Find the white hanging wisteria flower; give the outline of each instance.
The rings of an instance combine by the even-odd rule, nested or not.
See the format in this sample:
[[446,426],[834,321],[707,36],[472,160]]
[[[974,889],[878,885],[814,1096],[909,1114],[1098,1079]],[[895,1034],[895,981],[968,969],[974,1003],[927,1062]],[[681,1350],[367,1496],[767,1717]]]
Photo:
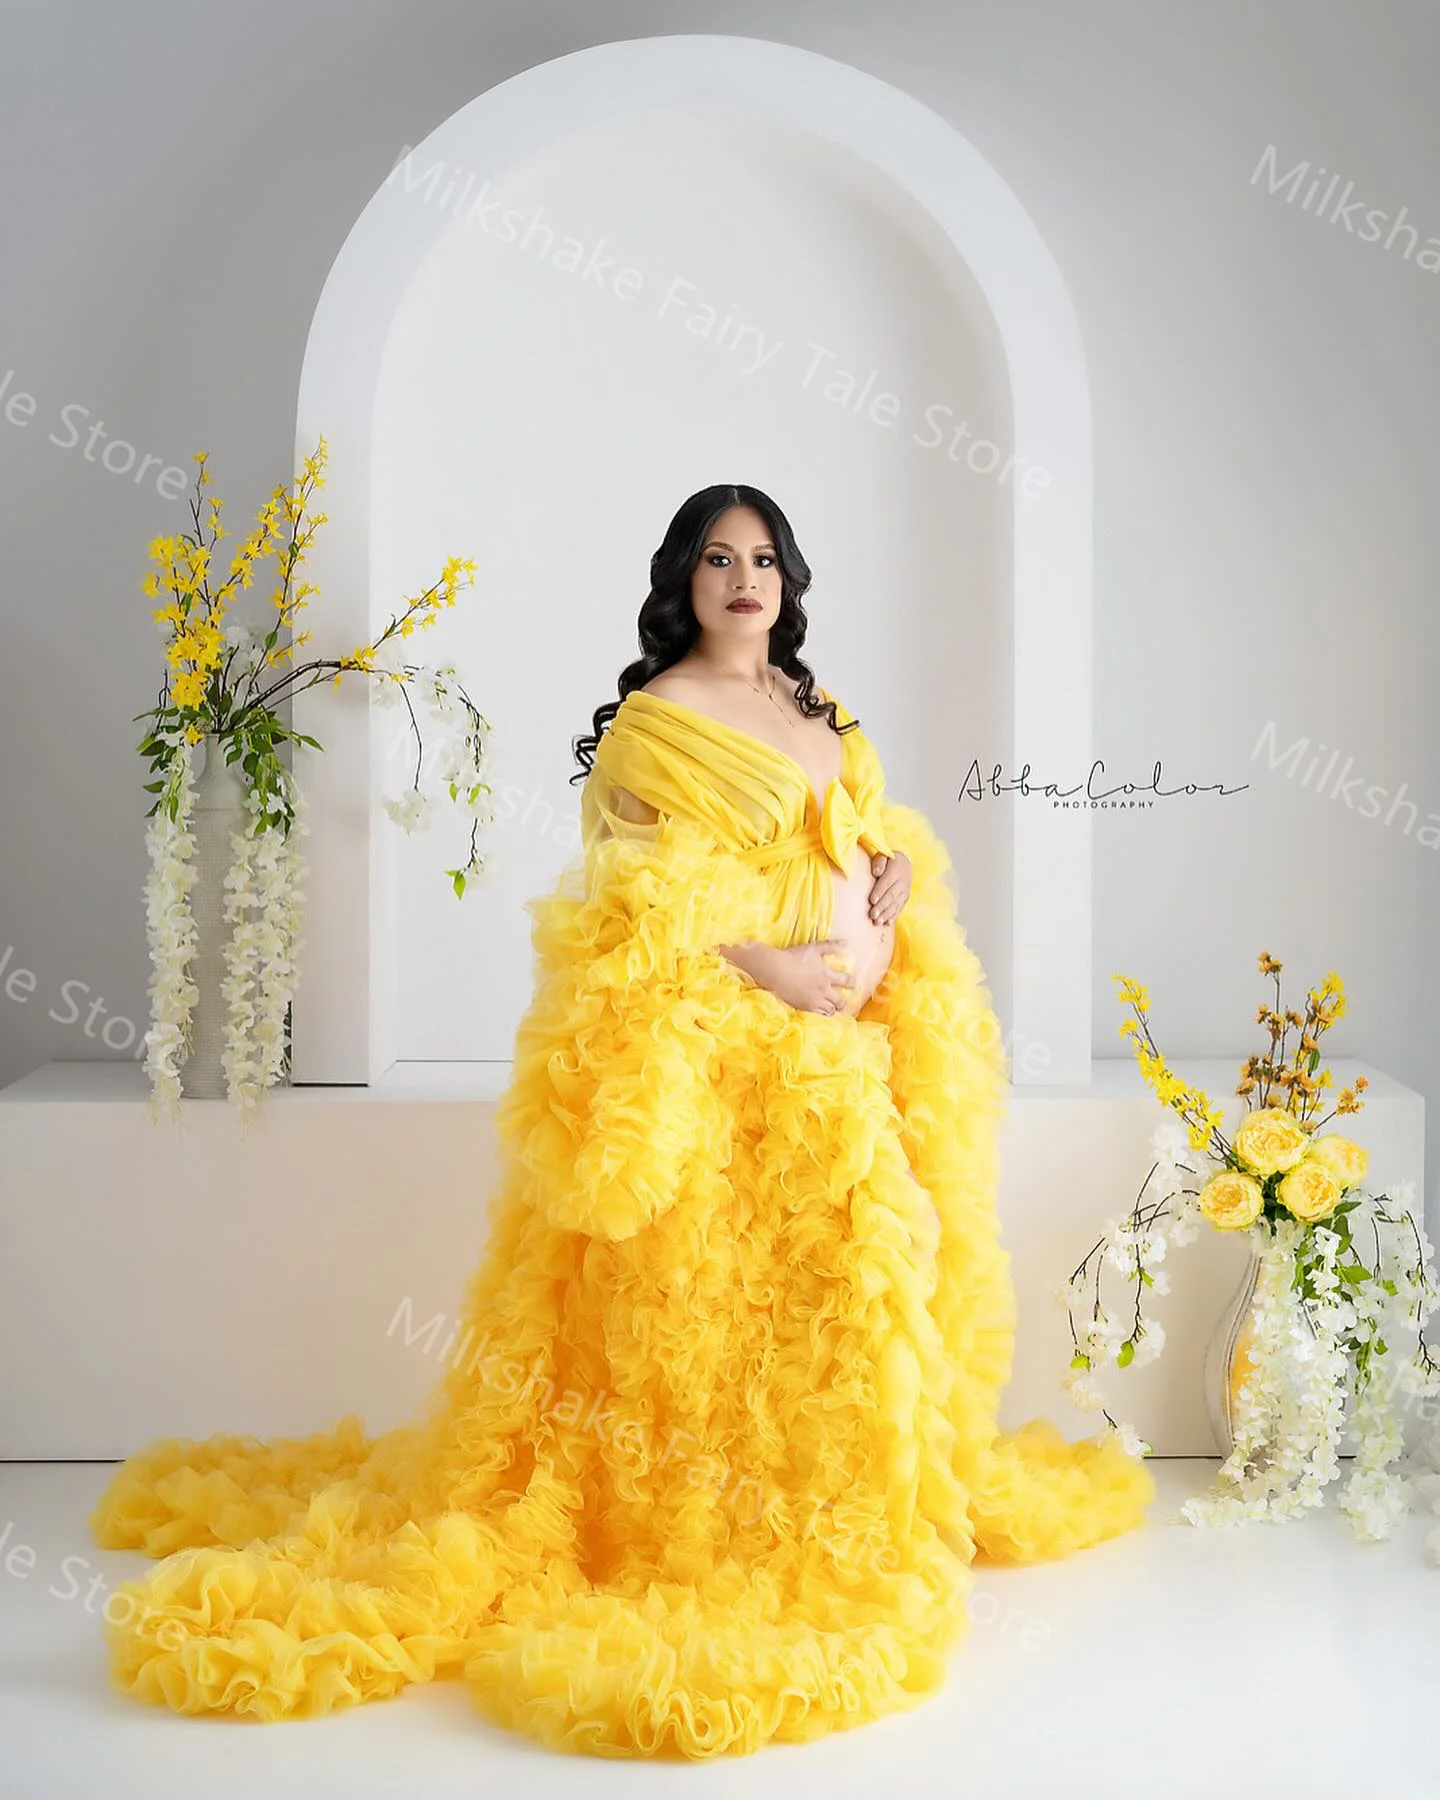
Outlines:
[[406,684],[405,671],[407,667],[403,638],[395,637],[378,646],[371,662],[371,670],[378,678],[371,683],[370,694],[372,705],[384,710],[407,711],[404,690]]
[[1154,1447],[1146,1440],[1140,1437],[1137,1431],[1127,1423],[1120,1426],[1117,1433],[1121,1446],[1127,1455],[1139,1458],[1151,1453]]
[[[1222,1524],[1261,1518],[1279,1522],[1323,1503],[1323,1490],[1338,1471],[1337,1454],[1343,1420],[1346,1358],[1341,1338],[1348,1305],[1343,1299],[1325,1301],[1311,1310],[1308,1325],[1291,1299],[1308,1228],[1298,1220],[1278,1221],[1262,1253],[1252,1315],[1254,1330],[1249,1372],[1237,1395],[1234,1447],[1218,1472],[1209,1494],[1188,1500],[1180,1511],[1193,1524]],[[1311,1245],[1321,1266],[1335,1257],[1336,1233],[1325,1232]]]
[[[436,794],[420,785],[427,776],[443,790],[459,814],[471,823],[467,860],[448,871],[457,895],[463,897],[467,885],[485,873],[489,861],[478,849],[479,832],[494,821],[493,785],[489,779],[493,727],[460,686],[454,664],[411,665],[392,655],[383,666],[391,678],[376,684],[376,703],[391,707],[403,703],[418,750],[409,788],[402,794],[383,797],[385,813],[409,835],[429,828],[434,818]],[[421,744],[415,710],[417,705],[442,729],[429,747]]]
[[191,903],[194,888],[196,842],[191,826],[194,797],[193,766],[183,746],[172,759],[165,791],[147,825],[146,837],[149,862],[145,893],[146,931],[151,960],[149,992],[151,1024],[145,1035],[146,1053],[144,1067],[150,1083],[150,1109],[152,1122],[162,1113],[175,1121],[182,1089],[180,1067],[190,1047],[192,1010],[199,994],[190,974],[198,938]]
[[300,790],[286,770],[286,788],[292,811],[289,833],[274,824],[261,824],[262,799],[253,786],[246,796],[252,819],[250,831],[231,834],[235,861],[227,877],[225,919],[231,930],[225,946],[226,976],[221,988],[228,1005],[226,1045],[222,1056],[228,1095],[242,1117],[249,1117],[262,1094],[282,1077],[289,1045],[287,1019],[297,983],[305,865],[298,842],[309,830],[306,805]]
[[1072,1401],[1083,1410],[1103,1410],[1103,1399],[1091,1375],[1072,1369],[1066,1371],[1063,1377],[1063,1383]]
[[409,836],[425,829],[430,823],[434,805],[433,797],[418,790],[412,790],[400,797],[384,797],[383,804],[386,812],[393,822],[402,827]]

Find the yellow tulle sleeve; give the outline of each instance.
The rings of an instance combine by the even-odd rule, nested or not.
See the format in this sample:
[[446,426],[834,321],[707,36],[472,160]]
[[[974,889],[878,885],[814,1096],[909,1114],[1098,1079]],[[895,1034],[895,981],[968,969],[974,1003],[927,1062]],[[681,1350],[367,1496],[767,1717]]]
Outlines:
[[553,891],[527,903],[536,962],[534,1000],[517,1033],[515,1076],[496,1117],[501,1140],[529,1173],[534,1201],[554,1225],[601,1238],[626,1239],[660,1216],[685,1185],[692,1160],[724,1143],[727,1117],[715,1094],[720,1055],[751,983],[718,947],[761,939],[774,927],[766,884],[713,829],[621,790],[598,767],[590,773],[582,800],[583,868],[573,864]]

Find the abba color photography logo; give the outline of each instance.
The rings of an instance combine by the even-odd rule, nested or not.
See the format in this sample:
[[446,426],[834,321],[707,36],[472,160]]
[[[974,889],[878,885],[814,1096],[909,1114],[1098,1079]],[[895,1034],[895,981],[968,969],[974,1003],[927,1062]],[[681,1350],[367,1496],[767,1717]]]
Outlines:
[[1204,795],[1227,797],[1245,790],[1249,783],[1228,785],[1224,782],[1166,782],[1162,760],[1157,758],[1151,767],[1148,780],[1115,779],[1103,759],[1094,759],[1085,773],[1072,772],[1049,780],[1037,774],[1027,760],[1015,775],[1007,775],[1003,765],[996,762],[985,774],[977,758],[970,764],[956,799],[979,801],[1015,793],[1025,799],[1046,801],[1054,811],[1141,811],[1153,808],[1158,801],[1176,801]]

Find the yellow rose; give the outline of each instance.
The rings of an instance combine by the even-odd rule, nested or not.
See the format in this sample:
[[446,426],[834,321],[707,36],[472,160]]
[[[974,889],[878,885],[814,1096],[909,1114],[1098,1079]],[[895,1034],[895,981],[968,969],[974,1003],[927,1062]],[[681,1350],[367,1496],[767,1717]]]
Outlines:
[[1365,1178],[1368,1168],[1368,1151],[1339,1134],[1323,1134],[1313,1139],[1307,1159],[1329,1170],[1336,1178],[1342,1189],[1358,1186]]
[[1307,1158],[1303,1163],[1282,1177],[1276,1191],[1280,1202],[1298,1219],[1309,1222],[1322,1219],[1331,1213],[1341,1197],[1340,1183],[1335,1174],[1321,1162]]
[[1291,1114],[1281,1108],[1268,1107],[1250,1111],[1238,1127],[1234,1142],[1235,1153],[1258,1175],[1263,1177],[1293,1169],[1305,1155],[1311,1143],[1310,1136]]
[[1212,1177],[1201,1191],[1197,1202],[1202,1215],[1220,1230],[1243,1230],[1255,1222],[1263,1209],[1264,1199],[1262,1185],[1251,1176],[1237,1171],[1223,1171]]

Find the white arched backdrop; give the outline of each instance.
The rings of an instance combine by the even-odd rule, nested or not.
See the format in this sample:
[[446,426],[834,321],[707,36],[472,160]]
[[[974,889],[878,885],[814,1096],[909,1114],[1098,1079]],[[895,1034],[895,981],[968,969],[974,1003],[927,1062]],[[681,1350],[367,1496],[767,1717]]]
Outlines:
[[[322,590],[305,618],[321,654],[353,650],[452,553],[474,556],[480,581],[412,651],[450,660],[493,723],[500,803],[488,880],[456,902],[441,872],[461,856],[463,825],[407,840],[380,804],[405,778],[392,712],[372,709],[364,681],[323,684],[295,704],[296,723],[326,747],[300,756],[313,827],[292,1078],[261,1134],[236,1136],[225,1106],[199,1102],[180,1141],[150,1127],[135,1063],[55,1063],[8,1090],[0,1110],[1,1358],[40,1373],[0,1410],[0,1453],[19,1458],[113,1458],[164,1433],[201,1436],[219,1417],[256,1436],[292,1436],[350,1410],[384,1428],[415,1418],[436,1371],[394,1328],[401,1296],[416,1328],[452,1327],[487,1226],[481,1197],[499,1177],[494,1115],[531,979],[525,899],[547,888],[574,851],[570,745],[632,655],[650,555],[681,498],[714,480],[753,481],[786,508],[814,570],[807,658],[862,719],[883,754],[892,795],[924,806],[952,846],[965,923],[990,973],[1018,1087],[1000,1143],[1002,1219],[1017,1292],[1016,1353],[1001,1428],[1051,1414],[1074,1346],[1046,1290],[1145,1175],[1158,1107],[1129,1057],[1090,1062],[1090,819],[1032,800],[956,801],[971,762],[1067,772],[1090,761],[1090,426],[1081,345],[1058,272],[1017,200],[960,135],[912,99],[854,70],[791,48],[730,37],[677,37],[602,46],[535,69],[478,98],[397,163],[343,245],[317,308],[303,371],[296,449],[331,442],[326,513],[305,572]],[[1219,1232],[1200,1242],[1166,1314],[1167,1355],[1135,1378],[1130,1414],[1160,1455],[1209,1455],[1202,1350],[1241,1273],[1244,1249]],[[1423,1102],[1371,1067],[1338,1064],[1336,1085],[1369,1078],[1364,1130],[1376,1181],[1398,1180],[1423,1164]],[[135,1331],[135,1292],[166,1293],[162,1330]],[[1234,1065],[1187,1062],[1183,1078],[1223,1095]],[[260,1306],[270,1326],[256,1356],[230,1354]],[[933,439],[939,418],[972,433],[956,462]]]
[[525,898],[548,887],[575,849],[572,740],[631,659],[650,557],[681,498],[712,481],[752,482],[780,501],[814,570],[806,660],[861,718],[885,760],[891,796],[924,807],[952,848],[966,927],[989,973],[1019,1082],[1084,1083],[1090,1076],[1090,822],[1035,799],[960,798],[968,769],[1084,768],[1090,759],[1090,412],[1082,349],[1059,271],[1014,195],[960,134],[909,96],[841,63],[761,40],[686,35],[602,45],[530,70],[478,97],[416,146],[396,146],[396,164],[348,236],[321,294],[302,369],[296,451],[331,445],[322,527],[306,567],[321,591],[306,619],[322,655],[362,643],[454,553],[475,558],[478,580],[437,628],[409,640],[413,660],[450,660],[495,730],[499,819],[486,835],[488,878],[458,903],[440,871],[462,859],[467,827],[441,808],[429,834],[405,838],[380,805],[409,779],[395,713],[370,708],[364,683],[325,684],[295,702],[295,724],[327,746],[301,763],[312,812],[307,940],[294,1020],[294,1081],[381,1085],[454,1072],[456,1092],[498,1093],[531,980]]

